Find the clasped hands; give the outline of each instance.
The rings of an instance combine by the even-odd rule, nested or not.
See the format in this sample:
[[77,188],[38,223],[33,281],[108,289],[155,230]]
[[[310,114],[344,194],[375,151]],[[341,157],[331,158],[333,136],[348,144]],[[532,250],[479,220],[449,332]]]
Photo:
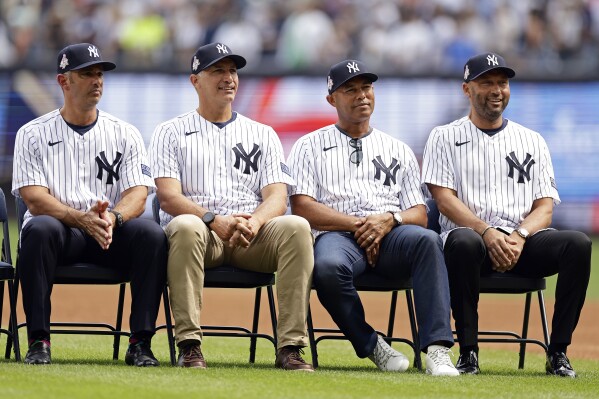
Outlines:
[[77,219],[78,227],[84,230],[89,235],[96,240],[103,250],[107,250],[112,242],[113,234],[113,223],[108,211],[109,202],[107,201],[97,200],[95,204],[91,207]]
[[217,215],[210,227],[225,243],[226,241],[231,249],[240,246],[244,248],[248,248],[260,229],[261,225],[259,221],[250,214],[238,213],[239,214],[227,215],[225,216]]
[[484,235],[483,240],[486,246],[492,265],[493,270],[503,273],[512,269],[518,261],[522,252],[525,240],[515,234],[508,235],[494,228],[492,228]]
[[359,246],[365,250],[368,263],[371,267],[375,267],[379,254],[380,243],[385,236],[390,232],[394,225],[393,219],[390,213],[383,213],[381,214],[375,214],[360,218],[353,225],[357,228],[354,232],[354,237]]

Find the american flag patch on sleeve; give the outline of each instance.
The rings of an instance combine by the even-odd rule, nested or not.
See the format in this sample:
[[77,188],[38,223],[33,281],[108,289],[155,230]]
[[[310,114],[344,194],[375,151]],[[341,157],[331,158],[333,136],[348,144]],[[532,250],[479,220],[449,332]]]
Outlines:
[[152,177],[150,167],[146,165],[142,164],[141,165],[141,170],[142,174],[146,175],[150,177]]

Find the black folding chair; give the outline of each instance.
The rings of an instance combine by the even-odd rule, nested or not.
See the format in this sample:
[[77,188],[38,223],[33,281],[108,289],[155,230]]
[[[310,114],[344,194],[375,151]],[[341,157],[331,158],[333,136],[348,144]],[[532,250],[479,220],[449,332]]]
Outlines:
[[[51,334],[114,335],[113,348],[113,360],[117,360],[119,355],[120,341],[120,336],[130,336],[130,332],[122,330],[122,323],[126,283],[130,282],[127,269],[108,268],[92,263],[75,263],[67,265],[60,265],[56,268],[54,284],[109,285],[119,285],[119,295],[116,320],[114,325],[106,323],[80,322],[51,322]],[[25,213],[27,209],[26,204],[21,198],[16,198],[16,206],[18,221],[18,230],[20,234]],[[167,324],[166,329],[172,328],[168,300],[168,295],[165,288],[163,299]],[[15,290],[15,299],[18,294],[19,272],[17,267]],[[170,355],[171,364],[175,363],[175,352],[171,350]],[[27,323],[20,323],[17,328],[23,328]],[[168,336],[170,349],[171,332]]]
[[[414,353],[414,367],[421,369],[420,347],[414,306],[412,294],[412,279],[403,279],[393,280],[385,278],[370,272],[366,273],[354,279],[354,285],[358,291],[377,292],[391,292],[391,299],[388,325],[386,335],[378,331],[376,332],[382,336],[387,343],[396,342],[401,342],[409,345],[412,349]],[[327,340],[348,340],[339,329],[331,328],[314,328],[312,319],[311,310],[309,308],[307,322],[312,361],[314,368],[318,367],[318,355],[317,346],[320,341]],[[412,336],[412,340],[393,336],[395,317],[398,295],[398,291],[405,291],[409,319]],[[322,334],[315,338],[316,333]]]
[[[273,286],[275,283],[275,273],[264,273],[245,270],[228,265],[224,265],[220,267],[205,269],[204,288],[221,288],[256,289],[252,325],[251,330],[245,327],[239,326],[205,325],[201,326],[204,336],[235,337],[245,337],[250,338],[250,353],[249,362],[254,364],[256,349],[257,339],[262,338],[268,340],[273,344],[276,352],[277,337],[276,333],[277,323],[276,311],[273,290]],[[261,295],[263,286],[266,290],[269,306],[273,335],[270,335],[258,332],[258,328],[260,312]],[[155,221],[159,224],[159,213],[160,207],[158,199],[155,195],[152,201],[153,216]],[[169,332],[170,339],[173,339],[172,332]],[[160,326],[157,328],[162,328],[165,326]],[[172,349],[174,352],[174,343]]]
[[[507,273],[495,272],[481,277],[480,282],[480,293],[485,294],[526,294],[522,330],[521,334],[511,331],[499,331],[479,330],[479,342],[492,343],[515,343],[520,344],[519,361],[518,369],[523,369],[525,360],[527,342],[528,343],[539,345],[546,353],[549,342],[548,326],[544,301],[543,291],[546,287],[546,282],[545,278],[529,278]],[[528,338],[528,331],[532,293],[537,292],[540,313],[541,323],[543,331],[543,341]],[[427,200],[428,216],[428,228],[440,233],[439,216],[439,211],[434,200]],[[480,337],[481,335],[486,336],[490,336],[491,338]]]
[[[18,333],[16,317],[16,295],[14,279],[15,275],[15,270],[12,264],[11,248],[8,225],[8,219],[6,203],[4,192],[0,188],[0,223],[2,223],[2,243],[0,263],[0,334],[7,334],[7,342],[5,354],[6,359],[10,358],[11,347],[14,346],[15,361],[21,361],[20,355]],[[8,286],[9,310],[10,308],[8,329],[1,328],[3,303],[4,297],[4,288],[6,282]]]

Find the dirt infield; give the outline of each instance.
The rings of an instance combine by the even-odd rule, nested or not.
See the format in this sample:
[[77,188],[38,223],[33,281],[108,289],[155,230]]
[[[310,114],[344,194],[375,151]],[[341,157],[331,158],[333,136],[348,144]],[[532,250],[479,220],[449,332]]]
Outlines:
[[[53,308],[52,321],[72,321],[76,320],[89,321],[115,322],[118,290],[115,286],[64,286],[55,286],[53,297]],[[210,324],[251,326],[251,315],[254,298],[254,290],[208,289],[205,292],[202,324]],[[521,331],[524,302],[524,296],[500,296],[482,295],[480,306],[480,329]],[[587,301],[568,353],[571,358],[599,359],[599,346],[594,340],[599,334],[599,302]],[[361,293],[368,321],[379,331],[385,331],[388,318],[390,294],[384,293]],[[394,335],[406,337],[410,336],[404,296],[400,294],[396,317],[396,331]],[[313,292],[311,301],[314,325],[320,327],[335,327]],[[529,333],[529,337],[542,340],[542,333],[537,302],[533,298]],[[267,332],[271,331],[265,294],[262,294],[260,329]],[[517,350],[513,344],[481,344],[482,347],[503,347]],[[5,295],[2,324],[7,325],[8,306]],[[549,323],[553,312],[553,300],[546,300]],[[18,306],[18,322],[24,321],[20,300]],[[532,344],[529,350],[541,353],[540,348]],[[125,316],[129,313],[129,292],[125,308]],[[164,322],[164,315],[161,309],[158,323]]]

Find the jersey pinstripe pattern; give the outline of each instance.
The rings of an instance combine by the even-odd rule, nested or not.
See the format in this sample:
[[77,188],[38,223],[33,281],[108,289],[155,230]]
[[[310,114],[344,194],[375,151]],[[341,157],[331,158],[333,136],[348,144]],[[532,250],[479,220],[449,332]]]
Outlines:
[[406,144],[376,129],[362,139],[363,161],[358,165],[350,161],[350,154],[355,150],[349,144],[351,138],[340,131],[332,124],[302,137],[295,143],[288,158],[288,163],[297,185],[289,190],[291,195],[300,194],[307,195],[339,212],[360,217],[390,211],[397,212],[424,203],[420,188],[419,169],[414,153]]
[[[165,177],[177,179],[181,182],[183,194],[194,202],[216,214],[225,215],[236,213],[252,213],[262,201],[261,189],[270,184],[277,183],[294,184],[284,160],[282,145],[276,133],[271,127],[254,121],[236,113],[236,119],[221,129],[201,116],[194,110],[164,122],[156,127],[150,143],[150,160],[153,174],[155,178]],[[161,211],[161,225],[166,226],[173,216]]]
[[[540,134],[510,120],[502,131],[490,136],[479,130],[467,116],[447,125],[436,127],[431,133],[426,144],[423,157],[423,182],[455,190],[459,199],[479,218],[494,226],[503,226],[512,229],[517,228],[530,211],[534,200],[541,198],[553,198],[555,204],[559,204],[560,200],[555,183],[552,163],[546,143]],[[442,214],[440,220],[443,239],[452,229],[459,227]]]
[[[113,208],[120,199],[123,191],[138,185],[155,187],[151,175],[143,140],[137,128],[109,114],[99,111],[97,121],[94,127],[82,136],[69,127],[57,109],[26,124],[17,132],[13,165],[12,194],[18,196],[20,187],[36,185],[48,188],[51,195],[67,206],[80,211],[86,211],[98,200],[110,201],[109,208]],[[25,216],[24,223],[32,216],[27,212]]]

